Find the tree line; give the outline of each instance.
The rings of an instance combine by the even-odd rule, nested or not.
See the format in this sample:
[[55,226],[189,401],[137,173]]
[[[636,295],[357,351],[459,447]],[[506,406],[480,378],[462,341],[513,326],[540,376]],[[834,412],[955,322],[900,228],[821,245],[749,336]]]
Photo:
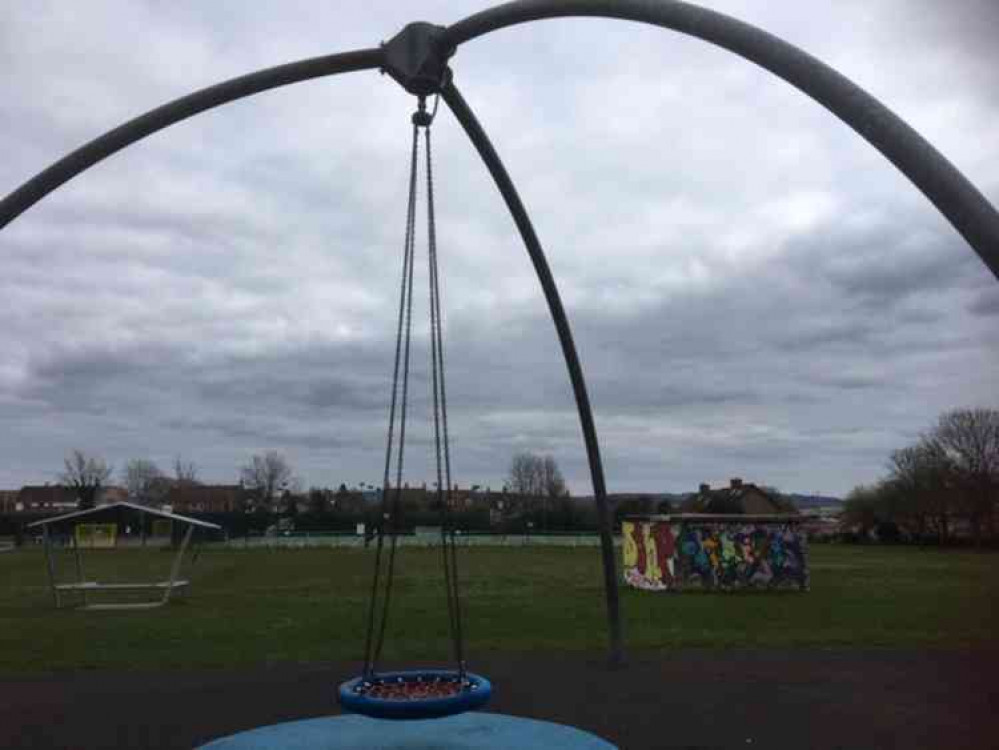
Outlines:
[[[128,460],[120,472],[120,480],[127,492],[129,499],[140,504],[151,505],[162,503],[172,489],[200,485],[197,466],[193,462],[184,460],[178,456],[174,462],[171,475],[164,471],[152,460],[141,458]],[[301,484],[287,459],[277,451],[269,451],[264,454],[253,455],[247,463],[239,468],[240,483],[255,506],[268,506],[288,493],[301,494]],[[64,468],[58,475],[59,483],[75,492],[80,510],[94,507],[102,491],[109,486],[114,474],[113,467],[102,458],[77,449],[64,459]]]
[[999,498],[999,410],[986,408],[952,410],[942,414],[934,425],[911,444],[892,452],[887,463],[888,474],[873,484],[857,486],[845,499],[843,522],[858,527],[865,536],[875,529],[883,539],[904,535],[920,540],[934,540],[942,544],[950,543],[961,527],[967,527],[977,546],[985,539],[995,539],[995,514]]
[[[302,512],[320,515],[333,509],[362,511],[364,504],[358,492],[348,490],[344,483],[336,490],[312,486],[306,493],[289,460],[278,451],[252,455],[247,463],[239,467],[239,482],[244,491],[242,511],[277,511],[291,516]],[[566,481],[554,456],[520,451],[511,461],[504,488],[506,507],[500,509],[507,516],[536,515],[538,526],[547,528],[550,520],[559,523],[572,513]],[[172,467],[172,475],[162,470],[156,462],[142,457],[125,462],[118,479],[126,490],[131,501],[146,505],[162,505],[171,489],[200,485],[196,464],[177,456]],[[66,459],[58,481],[75,492],[80,510],[94,507],[103,489],[108,487],[114,476],[114,469],[103,458],[75,450]]]
[[[164,495],[172,486],[197,484],[197,469],[194,464],[177,457],[174,463],[174,478],[170,478],[152,461],[145,459],[134,459],[127,462],[121,473],[121,481],[131,499],[144,504],[151,504]],[[108,487],[113,475],[113,467],[100,457],[89,455],[76,448],[64,461],[64,468],[58,475],[59,483],[75,492],[80,510],[94,507],[103,489]]]

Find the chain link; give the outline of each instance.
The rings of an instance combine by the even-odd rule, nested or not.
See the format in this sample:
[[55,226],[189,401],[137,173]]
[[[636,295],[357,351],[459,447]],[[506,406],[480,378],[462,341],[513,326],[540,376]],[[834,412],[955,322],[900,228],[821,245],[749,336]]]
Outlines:
[[[437,496],[441,512],[441,544],[449,622],[455,659],[461,676],[465,675],[461,608],[459,594],[455,529],[451,518],[452,492],[441,308],[430,126],[436,114],[439,97],[435,99],[433,112],[427,113],[425,97],[420,97],[417,112],[412,116],[413,132],[406,230],[389,422],[385,459],[381,508],[365,650],[364,677],[374,676],[383,649],[390,605],[397,547],[398,520],[400,512],[408,404],[411,343],[418,163],[419,159],[419,128],[424,128],[426,154],[429,294],[431,333],[431,360],[437,483]],[[384,593],[380,593],[381,563],[387,526],[390,538]],[[399,413],[398,447],[394,488],[391,483],[391,475],[397,408]],[[380,617],[376,617],[379,598],[382,604]],[[388,497],[394,489],[391,506]],[[400,376],[402,381],[401,396],[399,392]]]

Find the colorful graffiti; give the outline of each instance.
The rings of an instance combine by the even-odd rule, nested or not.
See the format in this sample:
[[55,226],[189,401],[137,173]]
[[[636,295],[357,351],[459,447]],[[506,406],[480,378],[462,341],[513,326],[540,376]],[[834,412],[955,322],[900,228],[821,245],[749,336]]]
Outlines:
[[719,522],[677,517],[667,520],[626,520],[622,525],[625,582],[634,587],[649,590],[681,590],[688,587],[719,590],[794,588],[807,592],[809,586],[806,536],[796,524],[785,521]]

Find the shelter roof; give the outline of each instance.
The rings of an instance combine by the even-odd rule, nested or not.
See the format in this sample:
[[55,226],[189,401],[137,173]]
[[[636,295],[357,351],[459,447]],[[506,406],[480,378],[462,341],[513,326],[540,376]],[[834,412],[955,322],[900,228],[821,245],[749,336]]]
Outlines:
[[28,528],[81,519],[116,509],[130,510],[199,527],[218,530],[223,528],[216,524],[185,516],[123,501],[98,506],[94,508],[51,517],[28,524]]

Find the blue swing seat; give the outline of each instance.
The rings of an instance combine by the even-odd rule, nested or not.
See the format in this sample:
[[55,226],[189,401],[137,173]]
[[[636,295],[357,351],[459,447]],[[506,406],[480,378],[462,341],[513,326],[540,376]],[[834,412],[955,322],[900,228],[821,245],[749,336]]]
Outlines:
[[492,689],[490,681],[479,675],[449,670],[415,670],[383,673],[366,677],[358,677],[342,683],[338,690],[338,700],[345,711],[383,719],[424,719],[437,718],[470,711],[484,706],[490,700]]

